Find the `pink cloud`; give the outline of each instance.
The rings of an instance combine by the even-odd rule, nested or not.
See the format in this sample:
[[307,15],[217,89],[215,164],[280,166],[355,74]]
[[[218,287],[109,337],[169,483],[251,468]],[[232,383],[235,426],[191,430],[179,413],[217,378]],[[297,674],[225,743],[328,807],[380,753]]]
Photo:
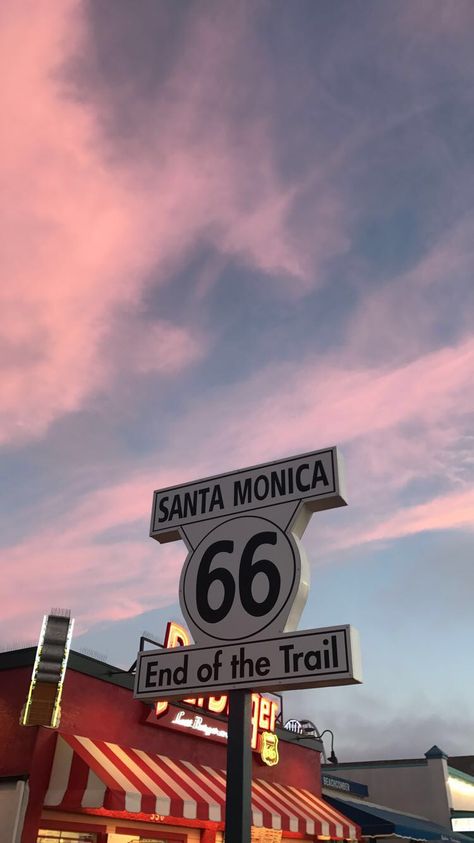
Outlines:
[[[187,467],[176,464],[174,468],[138,475],[118,484],[93,491],[77,502],[70,505],[63,516],[54,515],[48,525],[35,525],[33,535],[2,551],[5,608],[0,623],[0,643],[11,637],[13,628],[24,640],[36,634],[38,617],[52,605],[69,607],[78,620],[77,634],[100,620],[123,620],[152,609],[169,605],[177,600],[179,574],[186,554],[184,543],[160,546],[148,537],[148,531],[153,489],[185,480]],[[127,531],[140,534],[141,539],[127,538]]]
[[[1,164],[6,213],[2,224],[6,282],[1,297],[1,325],[3,336],[0,441],[41,435],[56,418],[81,408],[97,390],[109,388],[126,359],[110,352],[120,344],[114,334],[117,312],[130,311],[133,321],[146,284],[166,284],[200,242],[211,242],[221,253],[232,255],[267,273],[280,273],[304,289],[317,281],[328,258],[346,247],[341,204],[330,184],[321,184],[317,206],[312,210],[313,226],[302,244],[298,229],[289,227],[287,217],[295,198],[295,187],[283,184],[273,159],[271,133],[266,121],[242,121],[231,96],[216,109],[224,78],[230,92],[238,96],[238,78],[235,73],[249,30],[244,16],[235,13],[235,29],[204,16],[191,16],[185,48],[168,83],[148,105],[149,123],[127,160],[112,156],[100,129],[99,117],[83,98],[73,98],[60,73],[65,62],[87,46],[82,4],[72,1],[1,5],[2,53],[5,68],[3,113],[8,113]],[[209,343],[192,325],[177,326],[158,319],[147,331],[136,330],[124,371],[168,373],[189,366],[205,353]]]
[[[147,536],[152,493],[155,483],[166,485],[171,480],[163,473],[153,477],[144,475],[121,484],[92,492],[79,502],[70,506],[62,520],[53,519],[49,525],[37,527],[32,536],[2,551],[2,563],[5,576],[5,598],[8,602],[0,624],[0,636],[10,635],[11,626],[19,629],[25,638],[34,634],[38,616],[52,605],[69,607],[78,619],[78,632],[100,620],[116,620],[129,618],[148,610],[173,603],[176,599],[179,574],[186,553],[184,545],[168,545],[161,549]],[[140,533],[144,539],[127,538],[126,530]]]
[[78,623],[77,633],[99,621],[121,620],[174,603],[177,598],[179,574],[185,555],[184,546],[172,545],[160,549],[152,540],[146,541],[146,525],[143,541],[119,541],[106,544],[93,543],[86,534],[79,543],[67,536],[62,541],[57,537],[47,545],[42,542],[47,537],[40,533],[35,541],[28,541],[3,554],[3,562],[8,580],[5,596],[8,602],[0,624],[0,640],[5,641],[13,634],[20,635],[25,639],[35,635],[39,617],[53,605],[70,608]]
[[[314,444],[349,443],[373,434],[387,432],[413,422],[421,424],[424,431],[431,426],[441,429],[449,428],[458,419],[470,411],[474,365],[474,339],[467,339],[457,345],[426,354],[406,365],[363,367],[345,358],[321,361],[317,358],[309,357],[298,364],[284,364],[269,366],[244,383],[227,390],[222,390],[211,400],[208,396],[205,405],[193,409],[193,453],[199,456],[200,450],[209,452],[209,443],[212,438],[213,451],[231,467],[244,457],[248,461],[313,448]],[[185,423],[176,428],[173,448],[190,440]],[[202,436],[196,436],[196,431],[202,431]]]
[[[435,352],[403,367],[349,372],[340,367],[325,368],[315,360],[306,360],[299,368],[286,365],[259,374],[245,384],[225,391],[214,401],[205,400],[201,407],[190,407],[187,419],[176,426],[174,441],[166,444],[166,465],[156,459],[157,468],[94,491],[68,507],[63,519],[34,529],[34,534],[4,552],[5,611],[1,623],[6,630],[15,619],[20,628],[50,604],[71,606],[85,628],[100,619],[123,619],[176,601],[178,576],[186,552],[181,544],[158,547],[147,535],[153,489],[279,456],[336,443],[347,453],[348,482],[351,506],[338,516],[337,531],[324,519],[316,519],[318,559],[326,551],[433,529],[464,529],[471,526],[474,498],[454,469],[459,460],[468,464],[459,447],[472,394],[471,384],[474,367],[474,341],[467,342]],[[401,509],[397,496],[408,482],[428,478],[430,482],[429,500]],[[307,538],[309,551],[313,541],[311,530]],[[410,432],[416,423],[418,433]]]
[[404,33],[416,36],[423,41],[429,41],[440,36],[447,38],[455,37],[454,47],[458,49],[469,40],[468,35],[469,28],[473,22],[473,12],[471,3],[467,0],[460,0],[455,4],[440,6],[439,11],[436,15],[431,15],[431,4],[426,2],[409,3],[398,6],[399,25]]
[[[79,408],[92,392],[105,384],[113,370],[113,362],[102,353],[102,344],[115,308],[134,300],[140,292],[140,274],[151,261],[151,252],[144,241],[140,203],[117,172],[108,167],[98,151],[97,132],[93,116],[85,106],[66,98],[59,82],[58,68],[65,57],[65,45],[77,46],[83,36],[80,6],[74,3],[47,3],[2,4],[2,56],[8,71],[4,75],[4,113],[9,113],[1,160],[6,213],[2,229],[5,245],[1,316],[4,351],[2,355],[2,411],[0,425],[0,441],[24,435],[40,435],[56,417]],[[159,322],[154,328],[155,340],[167,347],[179,345],[179,363],[186,366],[194,356],[194,341],[179,336],[179,329]],[[144,365],[138,353],[139,367]]]
[[407,271],[378,286],[375,291],[364,296],[363,300],[352,316],[348,331],[347,342],[351,352],[357,359],[372,359],[376,348],[381,360],[410,360],[422,354],[431,347],[443,318],[443,307],[449,310],[453,302],[460,302],[456,314],[456,328],[459,334],[472,333],[471,312],[474,305],[471,278],[474,255],[474,220],[468,215],[461,219],[427,250],[425,254]]
[[[346,536],[346,545],[352,546],[377,541],[386,541],[427,531],[439,530],[462,529],[474,530],[474,492],[472,488],[439,496],[425,503],[408,508],[401,509],[392,517],[386,519],[376,527],[359,533],[355,532],[351,537]],[[340,543],[336,541],[336,546],[344,546],[344,542]]]

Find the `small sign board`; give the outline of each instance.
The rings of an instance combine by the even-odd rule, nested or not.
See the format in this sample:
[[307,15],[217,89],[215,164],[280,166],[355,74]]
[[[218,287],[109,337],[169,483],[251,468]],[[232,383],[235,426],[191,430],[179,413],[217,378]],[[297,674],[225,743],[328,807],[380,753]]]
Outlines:
[[251,843],[281,843],[283,833],[281,829],[272,829],[264,827],[251,826]]
[[197,693],[201,695],[219,693],[224,690],[242,688],[275,691],[361,683],[360,657],[357,631],[349,625],[307,630],[278,637],[247,642],[230,643],[217,647],[196,646],[166,650],[143,651],[138,654],[134,696],[145,702],[163,698],[178,699]]
[[369,792],[367,785],[349,780],[327,773],[322,773],[321,779],[322,787],[341,792],[357,795],[363,797],[367,797]]
[[340,461],[334,447],[211,477],[154,491],[150,535],[161,543],[174,541],[184,537],[179,530],[193,524],[225,518],[282,504],[295,504],[294,509],[304,505],[311,512],[346,505],[344,485]]

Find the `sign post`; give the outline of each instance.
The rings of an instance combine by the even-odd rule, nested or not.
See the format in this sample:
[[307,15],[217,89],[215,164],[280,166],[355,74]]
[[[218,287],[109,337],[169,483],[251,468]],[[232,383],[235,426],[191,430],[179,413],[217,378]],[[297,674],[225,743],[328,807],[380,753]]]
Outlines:
[[231,690],[229,696],[228,737],[227,754],[225,836],[226,843],[250,843],[251,827],[251,749],[250,732],[251,692],[242,690]]
[[141,700],[180,699],[187,696],[230,692],[227,774],[226,843],[250,843],[251,810],[250,691],[264,689],[271,691],[357,683],[362,681],[357,631],[349,625],[327,628],[296,631],[309,589],[309,566],[300,540],[313,512],[346,505],[342,471],[336,448],[329,448],[154,492],[150,535],[161,543],[183,539],[188,549],[179,587],[181,609],[194,638],[195,645],[173,649],[138,652],[134,696]]

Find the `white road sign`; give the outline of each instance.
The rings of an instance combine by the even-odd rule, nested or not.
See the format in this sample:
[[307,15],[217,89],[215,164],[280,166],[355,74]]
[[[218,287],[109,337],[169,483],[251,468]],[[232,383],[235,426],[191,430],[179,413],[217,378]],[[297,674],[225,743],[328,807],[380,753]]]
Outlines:
[[196,644],[185,648],[138,653],[135,695],[140,699],[183,698],[193,693],[210,694],[235,688],[277,690],[361,682],[357,633],[351,626],[295,632],[309,589],[309,566],[300,540],[313,512],[346,505],[342,468],[334,447],[154,491],[150,535],[161,543],[183,539],[188,550],[180,578],[180,606]]
[[273,691],[360,683],[362,681],[358,637],[356,630],[349,625],[307,630],[278,637],[211,647],[196,646],[140,652],[138,656],[134,697],[146,701],[160,698],[179,699],[198,693],[215,695],[225,690],[240,688]]
[[287,504],[290,517],[293,521],[299,508],[305,507],[309,513],[346,504],[341,464],[336,447],[317,451],[208,478],[202,480],[154,491],[150,535],[160,542],[174,541],[184,537],[180,529],[193,524],[230,517],[257,509],[274,507],[278,504]]
[[154,493],[150,535],[161,542],[184,539],[189,552],[184,564],[180,584],[180,605],[195,641],[201,644],[212,644],[280,634],[296,629],[309,589],[309,568],[300,540],[312,513],[317,510],[345,505],[342,475],[336,448],[329,448],[179,486],[159,490]]
[[[216,642],[236,641],[284,631],[289,621],[293,627],[292,610],[297,612],[296,624],[306,597],[308,578],[306,561],[297,539],[267,518],[255,515],[245,515],[228,519],[210,531],[187,558],[181,575],[180,590],[181,607],[196,640]],[[299,593],[305,598],[294,609],[295,599]]]

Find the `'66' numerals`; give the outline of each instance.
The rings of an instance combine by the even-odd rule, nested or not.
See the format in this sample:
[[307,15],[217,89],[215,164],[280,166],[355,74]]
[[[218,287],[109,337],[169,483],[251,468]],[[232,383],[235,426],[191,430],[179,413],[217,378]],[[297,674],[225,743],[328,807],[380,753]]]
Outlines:
[[301,559],[298,546],[293,538],[268,518],[253,515],[235,517],[219,524],[202,538],[192,550],[187,559],[181,577],[181,608],[196,642],[201,643],[208,640],[226,642],[248,639],[254,636],[283,630],[301,581]]
[[[245,544],[240,559],[237,584],[230,569],[221,566],[210,569],[217,554],[234,554],[235,541],[223,539],[218,540],[209,545],[204,552],[197,572],[196,583],[196,603],[199,615],[206,623],[217,624],[227,617],[233,606],[237,588],[241,604],[246,613],[253,617],[262,617],[272,610],[278,599],[280,592],[281,577],[278,568],[271,560],[264,558],[254,559],[256,552],[262,545],[277,545],[277,535],[275,531],[262,531],[253,535]],[[263,600],[255,599],[252,589],[255,578],[259,574],[263,574],[267,579],[268,590]],[[216,581],[221,583],[223,590],[222,600],[217,607],[210,606],[209,592],[212,585]]]

